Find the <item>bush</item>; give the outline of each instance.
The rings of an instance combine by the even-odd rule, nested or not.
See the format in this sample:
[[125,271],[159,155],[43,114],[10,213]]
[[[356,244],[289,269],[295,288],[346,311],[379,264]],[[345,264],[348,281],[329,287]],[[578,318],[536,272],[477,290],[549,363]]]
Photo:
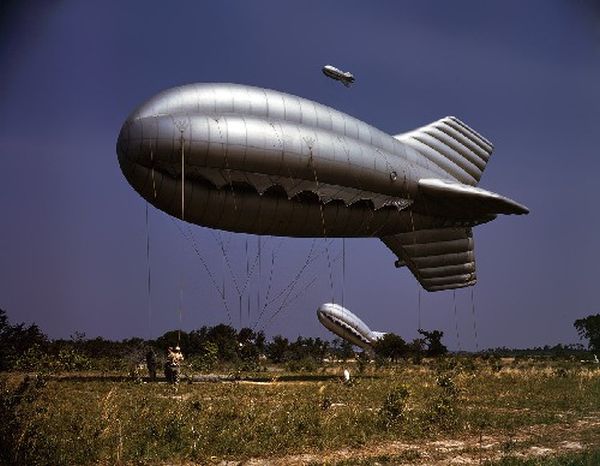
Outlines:
[[291,372],[311,372],[316,371],[319,365],[315,359],[311,357],[306,357],[296,360],[291,360],[286,363],[286,369]]
[[403,385],[401,385],[394,388],[387,394],[382,407],[379,412],[382,420],[385,426],[389,427],[404,419],[407,400],[409,396],[409,391],[407,387]]

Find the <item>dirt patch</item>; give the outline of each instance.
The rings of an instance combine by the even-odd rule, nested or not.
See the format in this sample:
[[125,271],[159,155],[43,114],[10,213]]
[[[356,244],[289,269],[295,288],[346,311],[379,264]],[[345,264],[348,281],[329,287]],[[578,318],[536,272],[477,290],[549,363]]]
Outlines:
[[600,446],[600,416],[590,416],[572,423],[530,426],[510,433],[500,433],[489,435],[458,437],[416,442],[390,442],[371,445],[358,449],[345,448],[337,450],[286,456],[278,458],[255,458],[245,461],[230,461],[218,463],[222,466],[240,465],[247,466],[272,466],[321,464],[355,460],[366,464],[371,459],[375,465],[378,458],[385,458],[384,464],[409,465],[470,465],[481,464],[487,460],[498,460],[508,455],[526,458],[552,456]]

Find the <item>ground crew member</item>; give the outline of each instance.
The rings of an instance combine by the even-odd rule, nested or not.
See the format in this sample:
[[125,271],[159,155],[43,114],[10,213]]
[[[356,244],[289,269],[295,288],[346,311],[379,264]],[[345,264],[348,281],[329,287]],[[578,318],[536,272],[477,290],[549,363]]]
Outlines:
[[179,346],[174,347],[176,348],[169,347],[167,351],[167,361],[165,365],[165,375],[168,382],[175,384],[179,384],[180,372],[180,366],[184,359]]
[[151,348],[147,351],[146,356],[146,363],[150,379],[153,381],[156,380],[157,362],[155,350]]

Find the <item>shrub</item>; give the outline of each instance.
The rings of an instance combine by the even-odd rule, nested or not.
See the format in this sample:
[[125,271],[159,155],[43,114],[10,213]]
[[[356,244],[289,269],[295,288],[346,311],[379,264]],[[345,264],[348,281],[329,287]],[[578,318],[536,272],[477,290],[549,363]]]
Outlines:
[[389,427],[399,422],[404,418],[407,400],[409,396],[409,391],[407,387],[403,385],[401,385],[394,388],[389,392],[387,394],[382,407],[379,412],[381,418],[385,426]]

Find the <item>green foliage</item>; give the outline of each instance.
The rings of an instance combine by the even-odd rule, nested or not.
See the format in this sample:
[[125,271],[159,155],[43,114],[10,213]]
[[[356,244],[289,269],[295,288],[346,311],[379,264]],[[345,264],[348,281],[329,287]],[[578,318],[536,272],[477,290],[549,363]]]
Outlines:
[[388,392],[379,413],[386,427],[393,426],[404,418],[407,401],[409,397],[409,389],[404,385],[399,385]]
[[341,360],[346,360],[350,359],[354,357],[354,351],[351,343],[345,340],[338,338],[334,338],[330,352],[334,359]]
[[55,372],[72,371],[89,370],[92,366],[91,360],[72,347],[64,347],[59,350],[57,355],[48,352],[37,345],[33,345],[21,354],[15,357],[13,361],[13,368],[17,370],[29,372],[35,371],[38,372]]
[[23,323],[15,325],[10,324],[5,310],[0,309],[0,371],[8,370],[14,367],[15,360],[33,348],[43,348],[47,347],[48,342],[47,338],[35,324],[27,326]]
[[318,363],[312,356],[306,356],[300,359],[291,359],[287,362],[285,366],[287,371],[294,372],[312,372],[316,371],[318,367]]
[[600,313],[595,315],[591,315],[585,318],[579,319],[574,322],[574,325],[581,339],[587,339],[589,349],[596,351],[600,351]]
[[441,342],[444,332],[439,330],[427,331],[420,329],[418,329],[419,334],[423,335],[425,342],[427,346],[426,354],[432,357],[439,356],[447,353],[447,349]]
[[[330,365],[331,375],[320,373],[282,374],[281,370],[258,376],[254,373],[251,380],[265,382],[257,385],[235,382],[181,384],[176,394],[167,385],[158,383],[134,384],[96,375],[28,378],[16,373],[0,373],[0,445],[0,464],[55,465],[100,464],[204,464],[226,460],[242,462],[251,457],[268,458],[312,451],[358,448],[390,441],[425,443],[444,434],[454,438],[463,436],[495,435],[499,432],[527,431],[528,426],[540,426],[589,419],[590,413],[600,412],[600,385],[597,371],[583,364],[563,373],[562,365],[543,359],[519,363],[497,373],[485,364],[476,364],[473,372],[462,358],[445,358],[434,363],[430,361],[418,367],[407,364],[386,367],[375,374],[355,375],[353,386],[341,384],[339,374],[346,365]],[[395,464],[393,456],[387,464]],[[277,381],[270,383],[276,373]]]
[[398,335],[392,333],[388,333],[374,343],[373,348],[377,356],[384,359],[388,359],[392,361],[396,361],[401,358],[406,356],[408,354],[409,348],[405,341]]
[[214,369],[217,365],[219,360],[219,349],[216,343],[208,341],[203,344],[201,353],[198,358],[200,362],[200,366],[201,370],[205,370],[209,371]]

